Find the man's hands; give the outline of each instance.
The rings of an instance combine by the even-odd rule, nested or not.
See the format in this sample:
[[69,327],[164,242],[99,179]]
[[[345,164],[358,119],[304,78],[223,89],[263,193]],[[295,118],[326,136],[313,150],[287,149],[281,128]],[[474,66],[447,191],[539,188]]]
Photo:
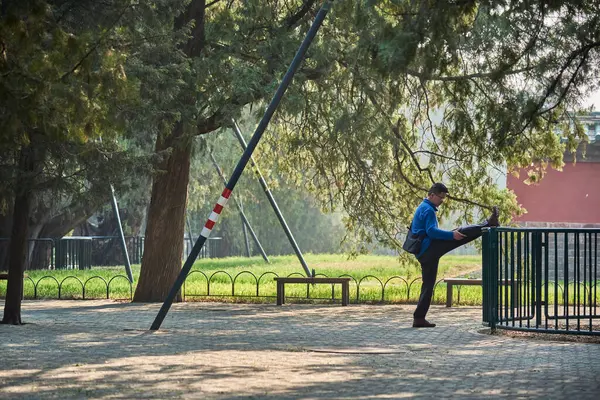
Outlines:
[[461,233],[456,229],[457,230],[453,230],[453,239],[456,240],[461,240],[467,237],[467,236]]

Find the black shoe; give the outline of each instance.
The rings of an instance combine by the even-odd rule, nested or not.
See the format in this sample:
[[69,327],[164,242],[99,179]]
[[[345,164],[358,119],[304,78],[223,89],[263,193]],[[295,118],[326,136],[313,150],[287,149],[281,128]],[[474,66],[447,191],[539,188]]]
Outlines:
[[500,225],[499,222],[499,210],[497,206],[493,206],[491,215],[487,220],[487,226],[492,227],[497,227]]
[[431,328],[436,326],[436,324],[428,322],[425,318],[415,318],[412,326],[416,328],[420,328],[424,327],[427,328]]

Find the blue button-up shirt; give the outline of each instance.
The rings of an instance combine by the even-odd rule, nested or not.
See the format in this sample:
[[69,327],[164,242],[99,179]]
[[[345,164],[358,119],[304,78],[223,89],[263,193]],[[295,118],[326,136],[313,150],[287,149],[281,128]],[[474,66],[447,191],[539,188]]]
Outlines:
[[453,232],[439,229],[436,214],[438,210],[430,200],[424,199],[416,210],[413,218],[411,230],[415,235],[425,236],[422,242],[421,249],[417,257],[420,257],[429,247],[432,239],[447,240],[453,240]]

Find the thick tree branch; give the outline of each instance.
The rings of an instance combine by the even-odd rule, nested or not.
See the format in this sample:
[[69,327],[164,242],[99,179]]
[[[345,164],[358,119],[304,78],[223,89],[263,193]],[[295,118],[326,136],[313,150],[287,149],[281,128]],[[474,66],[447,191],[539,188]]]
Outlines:
[[315,3],[315,0],[307,0],[297,11],[297,12],[291,15],[286,19],[284,24],[288,28],[294,28],[299,21],[308,13]]

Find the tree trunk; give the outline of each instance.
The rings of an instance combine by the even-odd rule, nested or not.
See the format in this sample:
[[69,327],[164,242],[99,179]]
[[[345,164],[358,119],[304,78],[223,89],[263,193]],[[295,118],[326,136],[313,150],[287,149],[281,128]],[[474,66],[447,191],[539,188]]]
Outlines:
[[[143,258],[137,287],[134,296],[133,302],[160,302],[165,300],[181,269],[185,223],[185,214],[187,199],[187,189],[189,178],[191,147],[184,136],[183,128],[185,121],[177,121],[171,134],[166,137],[157,136],[156,152],[170,148],[174,149],[169,157],[158,169],[166,172],[154,177],[146,227]],[[175,19],[174,29],[179,30],[190,22],[194,21],[190,39],[180,49],[190,58],[199,56],[205,44],[204,26],[205,10],[205,0],[192,0],[184,12]],[[195,96],[188,94],[183,103],[194,105]],[[179,293],[175,301],[182,301]]]
[[[27,253],[25,270],[43,269],[48,267],[48,259],[44,260],[43,258],[38,255],[42,253],[41,249],[44,248],[47,250],[47,244],[40,244],[34,240],[28,240],[27,245]],[[28,227],[28,239],[37,239],[39,234],[43,227],[43,224],[37,223],[31,226],[31,217],[29,220],[30,225]],[[34,207],[30,204],[30,215]]]
[[11,235],[11,231],[13,215],[14,197],[5,193],[0,196],[0,207],[4,204],[6,204],[7,209],[3,211],[0,211],[0,270],[8,270],[9,260],[8,261],[9,247],[9,239]]
[[187,198],[187,187],[189,179],[191,147],[182,143],[177,143],[183,137],[183,128],[182,123],[177,123],[171,135],[165,139],[157,139],[156,150],[160,151],[172,147],[173,151],[170,156],[158,169],[166,171],[154,178],[145,236],[144,251],[139,279],[133,302],[157,302],[164,301],[176,278],[182,266],[183,241],[185,225],[185,213]]
[[[27,241],[28,237],[28,231],[29,215],[31,207],[32,193],[26,179],[18,189],[15,198],[12,230],[10,244],[9,266],[7,291],[4,312],[2,322],[4,324],[21,325],[21,304],[23,285],[23,275],[25,267],[28,249]],[[30,177],[34,171],[34,164],[35,166],[32,144],[22,149],[20,157],[19,166],[22,173],[26,176]]]

